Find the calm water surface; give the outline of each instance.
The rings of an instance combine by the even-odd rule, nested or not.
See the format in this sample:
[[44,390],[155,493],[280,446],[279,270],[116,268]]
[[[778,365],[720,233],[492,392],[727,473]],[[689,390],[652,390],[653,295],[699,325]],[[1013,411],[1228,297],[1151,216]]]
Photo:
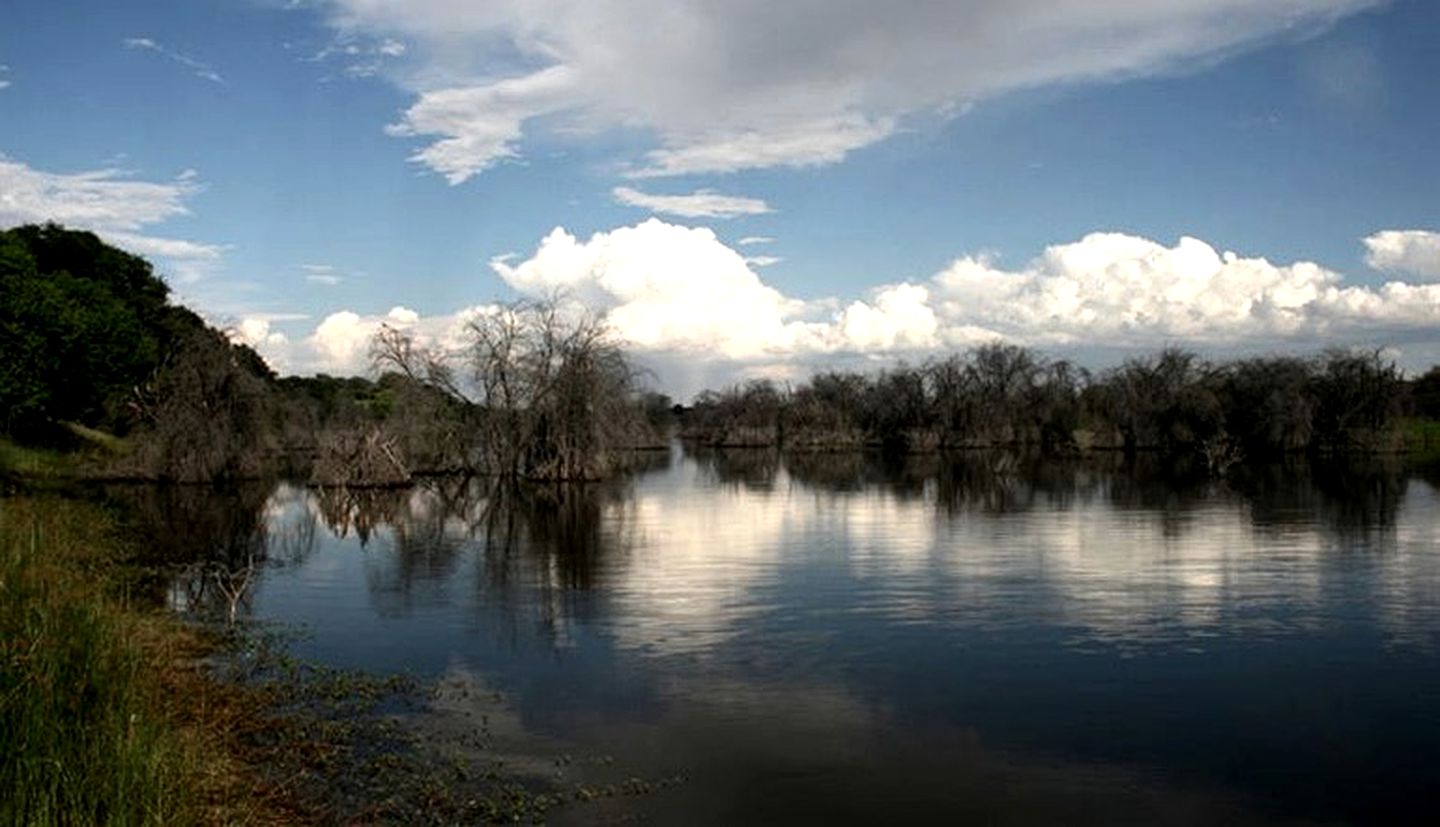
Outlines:
[[404,492],[348,494],[284,485],[252,499],[263,536],[223,541],[262,546],[268,561],[246,601],[252,615],[305,628],[295,654],[338,666],[473,681],[501,697],[519,729],[578,754],[609,754],[637,774],[683,771],[686,784],[633,802],[633,814],[655,822],[975,820],[987,823],[1387,823],[1428,821],[1440,751],[1440,494],[1426,479],[1387,468],[1265,468],[1228,483],[1180,481],[1117,460],[1059,465],[981,457],[888,464],[863,456],[688,455],[678,450],[621,484],[497,494],[476,483],[430,482]]

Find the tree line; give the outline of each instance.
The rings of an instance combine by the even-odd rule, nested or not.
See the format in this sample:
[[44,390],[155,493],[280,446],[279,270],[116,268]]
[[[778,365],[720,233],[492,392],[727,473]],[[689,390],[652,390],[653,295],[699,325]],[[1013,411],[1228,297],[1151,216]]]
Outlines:
[[1296,452],[1388,451],[1403,448],[1399,424],[1409,414],[1440,420],[1440,368],[1409,382],[1382,353],[1332,350],[1311,358],[1259,357],[1216,363],[1175,347],[1096,373],[1023,347],[999,343],[871,373],[826,370],[793,387],[760,379],[701,395],[685,408],[652,391],[600,317],[556,299],[518,302],[474,314],[451,351],[424,345],[403,329],[383,328],[372,342],[372,377],[278,377],[255,352],[171,301],[168,287],[145,260],[111,247],[94,235],[49,224],[0,231],[0,437],[11,443],[89,452],[93,475],[191,481],[286,475],[324,484],[383,485],[407,483],[415,474],[468,472],[520,479],[594,479],[612,474],[633,460],[636,448],[663,447],[674,432],[698,444],[820,450],[877,448],[894,453],[1027,445],[1052,454],[1106,448],[1202,458],[1217,469],[1237,460]]
[[873,373],[825,371],[794,387],[758,379],[698,397],[683,419],[683,436],[713,446],[780,446],[796,449],[878,448],[906,452],[993,447],[1033,447],[1049,452],[1107,449],[1199,456],[1219,469],[1240,458],[1272,457],[1292,452],[1384,452],[1404,449],[1401,420],[1408,415],[1440,416],[1440,370],[1433,370],[1411,383],[1381,351],[1329,350],[1315,357],[1264,356],[1214,363],[1175,346],[1096,373],[1013,344],[994,343],[913,365],[901,365]]

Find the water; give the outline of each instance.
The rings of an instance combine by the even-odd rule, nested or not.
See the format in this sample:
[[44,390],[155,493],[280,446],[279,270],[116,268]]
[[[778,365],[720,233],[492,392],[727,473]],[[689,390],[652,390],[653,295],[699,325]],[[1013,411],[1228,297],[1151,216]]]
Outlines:
[[[685,784],[625,803],[628,814],[663,823],[940,820],[994,823],[1392,823],[1425,820],[1440,752],[1440,496],[1432,482],[1386,466],[1261,468],[1229,483],[1186,480],[1116,458],[1057,464],[975,457],[889,463],[857,455],[781,458],[767,452],[687,455],[677,450],[642,474],[618,483],[498,494],[476,483],[430,482],[405,492],[346,494],[287,486],[235,496],[228,519],[182,518],[193,534],[173,541],[267,561],[238,610],[306,629],[295,654],[330,664],[468,682],[501,699],[512,730],[570,755],[607,755],[636,775],[684,772]],[[168,502],[156,513],[205,512],[204,507]]]

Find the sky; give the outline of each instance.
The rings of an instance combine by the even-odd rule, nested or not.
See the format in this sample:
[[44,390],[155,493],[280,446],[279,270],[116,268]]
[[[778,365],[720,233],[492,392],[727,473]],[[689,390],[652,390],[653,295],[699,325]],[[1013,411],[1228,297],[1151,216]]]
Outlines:
[[1383,348],[1410,372],[1440,361],[1440,4],[1431,0],[742,0],[66,0],[7,0],[0,8],[0,227],[51,220],[87,229],[152,260],[179,300],[252,345],[281,373],[366,373],[371,336],[387,323],[439,348],[458,348],[466,321],[502,302],[560,294],[607,315],[612,329],[661,389],[678,397],[758,375],[796,381],[823,367],[884,367],[1003,339],[1096,367],[1175,344],[1218,358],[1247,353],[1310,353],[1325,347]]

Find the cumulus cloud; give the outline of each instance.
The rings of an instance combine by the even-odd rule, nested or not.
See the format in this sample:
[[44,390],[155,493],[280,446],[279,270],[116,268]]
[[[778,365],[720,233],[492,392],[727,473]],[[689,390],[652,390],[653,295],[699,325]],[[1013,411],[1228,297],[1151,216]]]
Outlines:
[[491,0],[323,0],[336,31],[405,40],[424,68],[397,79],[419,96],[393,131],[431,141],[415,157],[456,183],[518,154],[521,140],[542,119],[568,130],[619,127],[644,130],[655,143],[631,174],[652,176],[833,163],[892,134],[913,117],[952,117],[977,101],[1022,88],[1148,75],[1196,65],[1272,39],[1308,35],[1384,0],[1170,0],[1164,4],[1093,0],[975,0],[971,2],[881,4],[867,0],[707,2],[703,0]]
[[1366,263],[1371,267],[1381,271],[1407,274],[1426,280],[1440,280],[1440,232],[1420,230],[1388,230],[1376,233],[1363,240],[1367,250]]
[[195,76],[214,83],[224,83],[223,78],[210,65],[164,46],[151,38],[145,37],[133,37],[124,39],[122,43],[127,49],[153,52],[162,56],[191,70]]
[[1440,286],[1393,281],[1378,287],[1346,286],[1341,275],[1309,261],[1280,264],[1221,251],[1198,239],[1184,237],[1172,246],[1122,233],[1095,233],[1071,243],[1053,245],[1023,267],[1007,269],[985,256],[962,256],[927,280],[879,286],[862,300],[807,302],[788,297],[764,283],[741,254],[719,241],[709,229],[679,227],[653,218],[638,225],[595,234],[585,242],[558,228],[543,240],[533,256],[519,263],[492,261],[493,268],[512,287],[531,296],[563,290],[607,312],[617,332],[640,349],[697,351],[737,360],[843,353],[898,353],[964,346],[999,338],[1043,346],[1088,345],[1147,348],[1177,340],[1220,345],[1325,341],[1337,336],[1363,337],[1423,333],[1440,328]]
[[158,258],[184,282],[193,282],[205,276],[220,258],[226,246],[155,236],[137,231],[189,213],[184,200],[199,190],[193,175],[184,175],[172,182],[135,181],[114,168],[74,173],[54,173],[38,170],[0,155],[0,228],[29,223],[53,222],[94,231],[110,242],[142,256]]
[[493,310],[493,305],[466,308],[456,313],[426,316],[404,306],[396,306],[382,314],[363,314],[347,309],[329,313],[308,332],[290,336],[274,329],[274,322],[298,322],[308,317],[291,314],[249,314],[230,326],[232,337],[251,345],[273,367],[282,372],[296,374],[328,373],[334,375],[363,375],[370,371],[370,345],[383,326],[401,329],[412,335],[419,344],[445,351],[457,350],[462,344],[464,327],[475,315]]
[[651,219],[637,225],[595,234],[586,242],[557,227],[541,243],[534,256],[517,265],[492,260],[492,268],[515,289],[534,296],[564,291],[593,307],[607,310],[614,328],[631,343],[643,348],[713,348],[731,358],[746,358],[791,348],[804,327],[792,319],[803,311],[803,303],[788,299],[759,279],[740,254],[721,243],[710,229],[682,227]]
[[[946,338],[973,339],[977,331],[1035,343],[1066,344],[1084,341],[1120,345],[1142,345],[1169,340],[1231,342],[1270,337],[1312,336],[1387,324],[1401,324],[1414,313],[1400,305],[1400,294],[1423,289],[1393,282],[1380,290],[1342,286],[1340,275],[1308,261],[1276,266],[1264,259],[1219,252],[1201,240],[1183,237],[1173,248],[1144,238],[1116,233],[1094,233],[1072,243],[1052,246],[1023,269],[1005,270],[984,257],[961,257],[933,278],[940,315],[951,322]],[[1440,320],[1439,292],[1415,318]]]
[[666,195],[646,193],[627,187],[617,187],[612,190],[612,195],[618,203],[644,208],[656,213],[675,215],[692,218],[700,217],[726,219],[744,215],[755,215],[773,212],[764,200],[748,197],[723,195],[708,189],[701,189],[687,195]]
[[284,333],[272,330],[270,320],[265,318],[247,318],[242,320],[229,331],[230,338],[234,341],[239,342],[260,350],[272,350],[283,347],[288,344],[288,338]]
[[[765,283],[743,256],[708,229],[677,226],[655,218],[581,239],[558,227],[527,257],[493,258],[491,268],[522,296],[545,297],[560,293],[608,315],[610,326],[639,359],[667,378],[667,390],[689,392],[747,375],[803,377],[814,364],[882,356],[914,358],[1000,339],[1062,352],[1082,348],[1149,350],[1172,342],[1213,349],[1309,348],[1340,343],[1405,344],[1407,349],[1440,343],[1440,285],[1392,281],[1374,287],[1347,283],[1341,274],[1309,261],[1278,263],[1221,250],[1188,236],[1170,244],[1121,233],[1096,233],[1049,247],[1023,266],[1005,267],[986,255],[961,256],[927,279],[879,285],[860,298],[797,299]],[[364,372],[371,338],[383,323],[408,329],[423,343],[453,350],[461,345],[465,323],[493,306],[476,306],[448,315],[423,316],[401,307],[370,317],[346,309],[327,316],[308,336],[268,344],[260,352],[299,371]],[[274,332],[257,326],[250,337],[263,340]]]

